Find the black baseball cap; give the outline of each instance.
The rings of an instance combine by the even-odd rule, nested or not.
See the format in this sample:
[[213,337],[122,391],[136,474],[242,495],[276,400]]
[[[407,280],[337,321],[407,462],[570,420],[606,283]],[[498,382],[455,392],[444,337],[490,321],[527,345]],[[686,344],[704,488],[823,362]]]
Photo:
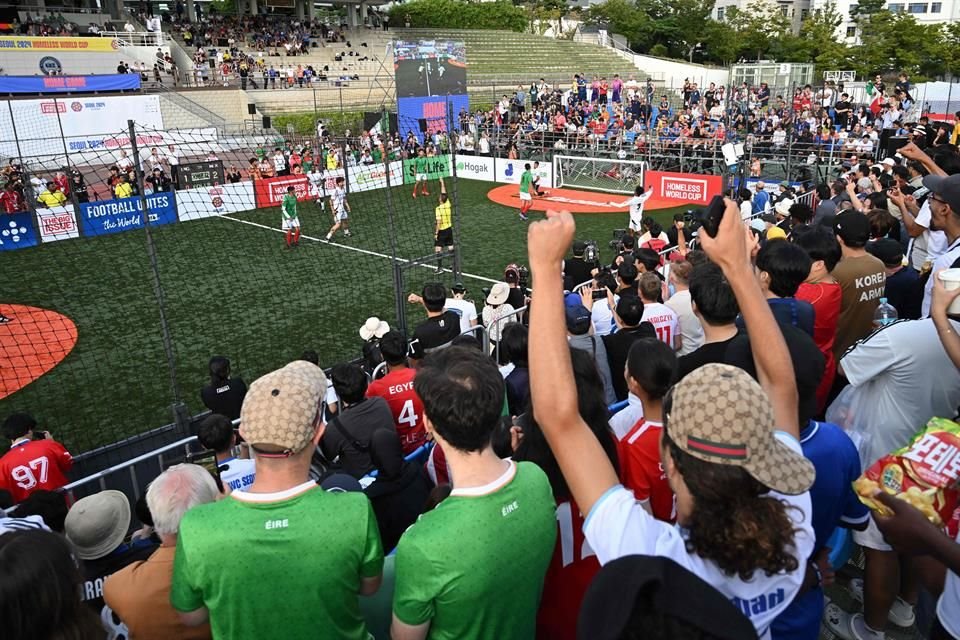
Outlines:
[[465,285],[461,282],[457,282],[452,285],[451,290],[456,293],[462,293],[466,291]]
[[869,221],[865,215],[856,211],[846,211],[835,216],[834,223],[834,233],[841,238],[848,247],[863,247],[869,239],[870,235],[870,225]]
[[620,640],[629,630],[640,636],[644,630],[629,627],[644,618],[668,619],[698,630],[712,638],[724,640],[754,640],[758,637],[754,626],[727,598],[702,579],[669,558],[638,555],[630,555],[613,560],[602,567],[589,586],[582,602],[578,623],[577,637],[581,640]]
[[584,253],[586,249],[586,243],[582,241],[574,241],[572,247],[573,254],[576,255]]
[[923,178],[922,183],[931,192],[947,203],[956,214],[960,215],[960,174],[948,176],[942,176],[928,175]]
[[883,238],[867,244],[866,249],[869,253],[881,260],[885,266],[890,267],[901,266],[903,258],[903,247],[899,242],[890,238]]

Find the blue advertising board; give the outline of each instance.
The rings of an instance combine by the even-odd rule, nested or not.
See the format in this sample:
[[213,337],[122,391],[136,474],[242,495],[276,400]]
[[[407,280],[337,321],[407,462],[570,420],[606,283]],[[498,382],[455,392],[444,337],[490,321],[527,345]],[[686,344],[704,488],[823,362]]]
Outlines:
[[[113,234],[144,227],[142,212],[142,200],[138,195],[134,197],[80,204],[80,224],[81,234],[85,236],[97,236]],[[151,226],[171,224],[178,222],[173,192],[163,192],[146,196],[149,220]]]
[[404,138],[410,130],[417,136],[418,140],[422,143],[424,134],[419,128],[419,120],[424,118],[428,130],[433,132],[442,131],[447,132],[459,128],[458,119],[461,110],[469,111],[469,97],[465,95],[448,95],[444,96],[398,97],[398,126],[399,132]]
[[0,251],[8,251],[36,246],[40,243],[33,221],[33,214],[29,212],[21,212],[23,213],[5,214],[0,215]]
[[115,74],[80,76],[66,76],[62,75],[48,76],[0,76],[0,94],[22,94],[87,92],[104,91],[138,90],[141,86],[141,78],[139,73],[129,73],[127,74]]

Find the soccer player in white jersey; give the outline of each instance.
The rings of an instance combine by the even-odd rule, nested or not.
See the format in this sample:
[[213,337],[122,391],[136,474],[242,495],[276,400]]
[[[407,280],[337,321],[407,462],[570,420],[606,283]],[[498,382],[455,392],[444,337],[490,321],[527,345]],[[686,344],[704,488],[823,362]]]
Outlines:
[[325,190],[325,177],[322,168],[315,164],[307,175],[309,186],[309,195],[315,197],[317,206],[318,205],[322,211],[324,208],[324,199],[326,195]]
[[351,233],[349,229],[349,219],[350,207],[347,201],[347,196],[345,186],[345,182],[343,177],[336,177],[336,186],[333,192],[330,196],[331,209],[333,213],[334,224],[324,239],[329,242],[337,230],[343,228],[345,237],[350,237]]
[[652,194],[652,189],[648,186],[646,192],[642,185],[637,185],[634,196],[622,202],[616,203],[614,202],[608,203],[617,207],[630,206],[629,215],[628,232],[630,236],[634,236],[638,233],[642,233],[641,224],[643,217],[643,212],[645,203]]

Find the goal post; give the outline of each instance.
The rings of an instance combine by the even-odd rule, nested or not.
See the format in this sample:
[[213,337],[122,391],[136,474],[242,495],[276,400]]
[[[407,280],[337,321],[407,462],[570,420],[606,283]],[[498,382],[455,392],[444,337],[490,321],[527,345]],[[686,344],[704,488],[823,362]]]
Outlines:
[[553,159],[554,187],[564,187],[579,188],[626,194],[633,194],[636,186],[643,183],[647,165],[645,161],[610,158],[597,158],[560,155],[555,155]]

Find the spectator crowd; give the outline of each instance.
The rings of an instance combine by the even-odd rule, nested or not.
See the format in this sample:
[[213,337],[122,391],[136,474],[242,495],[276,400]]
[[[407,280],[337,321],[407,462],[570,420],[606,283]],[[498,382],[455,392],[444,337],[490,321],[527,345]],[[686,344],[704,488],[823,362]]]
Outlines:
[[[960,401],[960,315],[953,311],[960,264],[960,156],[954,146],[909,144],[894,159],[851,167],[813,207],[793,199],[787,186],[771,197],[763,189],[724,200],[720,218],[678,216],[666,232],[650,219],[620,241],[612,261],[601,261],[594,247],[577,239],[572,215],[554,212],[529,227],[528,267],[511,263],[477,306],[464,286],[429,282],[409,298],[424,314],[409,337],[372,317],[360,329],[362,358],[323,370],[314,351],[248,384],[232,373],[228,358],[214,357],[201,398],[211,412],[196,425],[201,451],[163,471],[134,505],[119,491],[101,490],[76,500],[61,492],[73,464],[69,453],[28,414],[10,414],[2,425],[11,448],[0,460],[0,574],[4,628],[11,638],[92,637],[287,637],[500,638],[817,638],[823,624],[838,637],[873,640],[898,627],[916,627],[928,638],[952,638],[960,633],[960,555],[954,522],[938,528],[911,504],[880,491],[875,497],[887,512],[870,512],[852,485],[877,460],[905,444],[933,417],[954,418]],[[850,530],[865,559],[861,578],[829,564],[837,530]],[[824,594],[831,585],[863,603],[852,611]]]

